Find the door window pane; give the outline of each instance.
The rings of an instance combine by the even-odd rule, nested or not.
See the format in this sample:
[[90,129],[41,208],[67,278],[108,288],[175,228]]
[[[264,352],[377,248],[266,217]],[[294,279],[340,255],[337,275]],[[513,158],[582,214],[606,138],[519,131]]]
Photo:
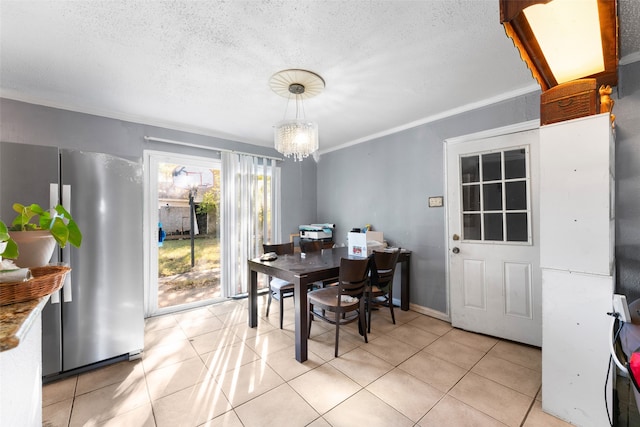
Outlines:
[[460,189],[462,196],[463,240],[481,240],[499,242],[530,242],[529,230],[531,218],[529,194],[528,148],[520,148],[503,151],[460,157],[461,185]]
[[471,185],[469,186],[463,186],[463,211],[480,211],[480,185]]
[[505,161],[505,179],[524,178],[526,177],[526,164],[525,149],[520,149],[516,150],[504,151]]
[[524,242],[528,241],[528,221],[526,213],[506,213],[507,227],[507,241],[513,241]]
[[508,182],[505,184],[506,188],[506,210],[527,210],[527,198],[526,181],[515,181],[513,182]]
[[464,222],[463,229],[463,238],[466,240],[481,240],[481,218],[479,214],[463,214],[463,221]]
[[501,153],[493,153],[482,155],[483,181],[489,181],[500,180],[502,177],[501,166]]
[[467,157],[461,157],[461,174],[463,183],[479,182],[479,156],[471,156]]
[[484,241],[503,241],[503,225],[502,220],[503,216],[502,213],[492,213],[490,214],[484,214],[484,220],[485,232]]
[[502,183],[497,183],[495,184],[483,184],[484,209],[485,211],[502,210]]

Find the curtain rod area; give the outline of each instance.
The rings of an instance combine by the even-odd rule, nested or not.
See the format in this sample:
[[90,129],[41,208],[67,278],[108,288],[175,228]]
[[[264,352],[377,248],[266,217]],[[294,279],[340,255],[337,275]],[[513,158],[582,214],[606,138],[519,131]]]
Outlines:
[[148,142],[158,142],[184,146],[195,148],[203,149],[212,151],[227,152],[258,157],[280,161],[284,161],[283,158],[276,157],[251,153],[213,147],[197,144],[174,140],[149,136],[144,136],[144,140]]

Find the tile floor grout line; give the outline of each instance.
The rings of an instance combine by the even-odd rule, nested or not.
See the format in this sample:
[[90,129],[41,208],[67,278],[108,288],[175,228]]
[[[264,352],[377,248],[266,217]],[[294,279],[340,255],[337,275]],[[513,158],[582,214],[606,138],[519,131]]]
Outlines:
[[527,420],[535,404],[536,400],[535,396],[539,395],[538,394],[541,390],[542,386],[540,385],[537,392],[533,399],[520,424],[520,427],[523,427]]
[[73,395],[71,404],[71,408],[69,412],[69,418],[67,423],[67,427],[70,427],[73,414],[73,410],[75,406],[76,400],[77,395],[76,394],[78,389],[79,375],[74,375],[75,379],[74,387],[73,391]]
[[[340,355],[343,356],[353,351],[361,349],[372,356],[390,364],[391,369],[381,375],[377,376],[371,381],[366,381],[367,385],[362,385],[346,373],[334,366],[331,362],[338,359],[333,357],[326,359],[323,357],[319,357],[320,364],[287,380],[283,375],[285,371],[277,370],[270,360],[275,360],[268,357],[271,353],[257,353],[258,357],[254,362],[262,360],[265,365],[275,372],[282,383],[265,391],[238,405],[231,405],[229,410],[217,415],[213,420],[232,410],[234,415],[240,421],[240,425],[246,425],[244,420],[240,418],[237,408],[243,405],[247,404],[285,384],[297,394],[305,403],[311,407],[318,416],[309,423],[323,422],[331,425],[324,417],[328,413],[335,409],[364,390],[380,399],[377,395],[368,390],[367,387],[374,383],[395,370],[399,369],[407,373],[420,382],[432,387],[430,384],[408,372],[398,367],[421,352],[425,352],[428,347],[439,341],[441,338],[450,339],[458,345],[462,345],[463,347],[481,351],[482,356],[468,368],[452,364],[466,371],[461,378],[456,381],[448,390],[438,397],[424,414],[421,414],[420,420],[414,421],[406,416],[401,410],[382,399],[389,407],[398,412],[411,421],[413,427],[418,426],[422,419],[437,408],[442,403],[445,398],[449,397],[482,414],[496,420],[494,417],[472,406],[453,397],[450,393],[462,379],[469,375],[472,371],[494,348],[500,344],[504,340],[497,340],[486,350],[469,345],[464,340],[451,338],[456,329],[451,327],[441,335],[431,331],[440,329],[439,324],[420,321],[421,327],[411,323],[414,321],[421,318],[419,315],[410,317],[408,321],[402,322],[398,321],[389,329],[383,328],[374,339],[370,339],[370,343],[386,338],[400,342],[409,346],[416,350],[412,354],[392,363],[386,360],[381,358],[370,350],[363,342],[358,342],[355,347]],[[214,318],[221,322],[222,326],[212,331],[202,332],[190,337],[185,337],[190,349],[196,355],[183,360],[178,360],[166,366],[160,366],[148,371],[144,364],[141,363],[142,374],[144,378],[145,384],[146,395],[151,408],[150,419],[157,427],[158,423],[156,408],[151,399],[149,384],[147,380],[147,374],[161,368],[172,366],[178,363],[182,363],[186,360],[191,360],[197,357],[203,368],[218,386],[220,386],[207,364],[207,360],[211,354],[220,351],[221,348],[230,348],[236,345],[242,345],[247,346],[254,352],[256,351],[254,347],[248,344],[259,336],[278,331],[278,328],[268,329],[263,332],[256,332],[255,336],[249,337],[246,333],[246,325],[241,322],[236,322],[237,318],[246,311],[246,307],[232,308],[219,315],[211,311],[211,305],[208,309]],[[331,368],[335,369],[358,386],[356,391],[328,410],[321,414],[294,388],[291,386],[291,382],[303,375],[328,364]],[[398,339],[392,332],[406,325],[406,326],[415,327],[424,332],[438,336],[427,345],[416,346],[412,343],[406,342],[406,339]],[[196,348],[196,341],[194,339],[212,332],[226,330],[234,336],[233,340],[220,339],[217,347],[210,351],[199,352]],[[187,335],[185,328],[189,330],[188,318],[184,318],[182,323],[177,321],[176,316],[179,314],[172,313],[172,315],[175,325],[158,330],[167,330],[176,327],[183,332],[185,336]],[[75,407],[76,394],[79,386],[79,376],[75,376],[74,391],[67,426],[70,426]],[[536,394],[531,400],[520,426],[523,426],[531,414],[536,403]],[[355,334],[351,329],[345,328],[345,332],[341,334],[341,340],[346,337],[350,340],[354,340],[362,337]],[[530,371],[539,373],[539,371],[496,355],[492,353],[492,357],[512,363],[516,366],[524,367]],[[512,390],[527,397],[524,393],[486,377],[480,375],[482,378]],[[287,330],[282,330],[282,336],[291,338],[291,331]],[[427,352],[427,353],[441,360],[449,361],[441,357],[444,353],[431,354]],[[334,330],[327,330],[317,336],[327,333],[333,335]],[[266,321],[268,325],[272,326],[267,320],[261,317],[260,322],[263,323]],[[223,390],[220,390],[223,396],[229,400]],[[234,371],[249,363],[247,363],[233,369]],[[424,326],[429,326],[433,325],[435,329]],[[153,344],[161,346],[161,342]],[[239,310],[237,314],[234,314],[235,310]],[[542,387],[538,386],[538,393]],[[105,419],[99,421],[102,422],[108,421]],[[164,333],[158,333],[161,337]],[[331,351],[334,345],[331,345]],[[112,417],[108,419],[116,418]]]
[[148,398],[149,400],[149,404],[151,408],[151,414],[153,418],[154,426],[158,427],[157,426],[158,424],[157,422],[156,409],[153,404],[153,401],[151,397],[149,386],[147,379],[146,371],[143,366],[142,366],[143,374],[143,379],[144,379]]

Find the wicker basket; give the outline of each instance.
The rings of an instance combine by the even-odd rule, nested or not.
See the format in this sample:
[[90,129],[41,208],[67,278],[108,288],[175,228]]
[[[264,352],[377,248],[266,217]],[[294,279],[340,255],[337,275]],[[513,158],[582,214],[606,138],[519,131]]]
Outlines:
[[64,266],[44,266],[30,269],[32,275],[32,279],[25,281],[0,283],[0,305],[5,305],[32,300],[49,295],[61,288],[65,280],[67,273],[72,269]]

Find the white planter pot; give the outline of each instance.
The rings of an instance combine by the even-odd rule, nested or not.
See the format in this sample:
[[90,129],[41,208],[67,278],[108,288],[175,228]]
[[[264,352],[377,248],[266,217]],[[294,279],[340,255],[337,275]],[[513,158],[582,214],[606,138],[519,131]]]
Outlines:
[[55,240],[48,230],[40,230],[36,231],[13,231],[9,232],[10,236],[14,239],[18,246],[19,254],[18,258],[13,261],[16,265],[23,268],[38,267],[43,266],[48,264],[53,254],[56,244]]
[[[6,248],[7,244],[7,242],[0,242],[0,254],[3,253]],[[0,256],[0,261],[2,261],[2,256]]]

